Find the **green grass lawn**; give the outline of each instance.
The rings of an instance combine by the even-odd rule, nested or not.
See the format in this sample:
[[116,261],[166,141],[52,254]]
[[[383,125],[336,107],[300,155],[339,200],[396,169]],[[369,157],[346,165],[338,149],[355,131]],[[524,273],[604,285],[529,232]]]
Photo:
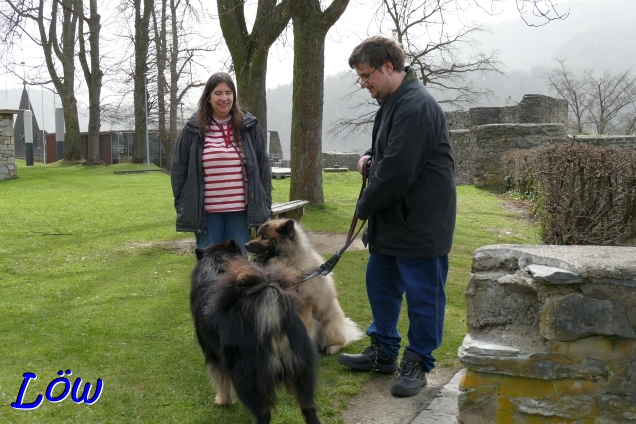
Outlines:
[[[19,178],[0,182],[0,423],[48,423],[71,422],[120,423],[131,422],[166,423],[251,423],[252,417],[239,402],[228,408],[216,408],[189,312],[189,274],[196,259],[192,256],[180,256],[158,247],[157,242],[192,237],[174,230],[174,212],[169,176],[163,173],[115,174],[116,170],[145,169],[145,165],[122,164],[106,167],[61,166],[36,164],[32,168],[17,160]],[[464,292],[469,277],[472,251],[483,245],[499,243],[538,243],[538,229],[501,208],[501,198],[467,185],[459,188],[457,226],[447,285],[448,300],[444,343],[436,352],[440,367],[456,364],[458,348],[466,331]],[[358,173],[324,173],[325,206],[307,208],[301,223],[310,230],[347,233],[361,181]],[[351,373],[338,364],[335,357],[320,357],[317,397],[320,418],[326,423],[340,423],[339,412],[370,376],[366,373]],[[342,307],[364,330],[371,318],[364,287],[366,251],[346,252],[334,272]],[[39,408],[25,412],[13,408],[26,372],[36,374],[23,397],[24,404],[34,402],[39,394],[45,396],[49,383],[65,370],[71,370],[70,383],[80,378],[94,387],[98,378],[104,382],[101,397],[92,405],[74,403],[70,396],[60,403],[51,403],[45,397]],[[302,423],[302,419],[293,398],[281,391],[273,423]],[[288,200],[289,179],[274,181],[274,201]],[[368,344],[366,339],[345,348],[354,353]],[[400,331],[405,336],[407,320],[400,319]],[[61,383],[51,392],[58,397],[63,390]]]

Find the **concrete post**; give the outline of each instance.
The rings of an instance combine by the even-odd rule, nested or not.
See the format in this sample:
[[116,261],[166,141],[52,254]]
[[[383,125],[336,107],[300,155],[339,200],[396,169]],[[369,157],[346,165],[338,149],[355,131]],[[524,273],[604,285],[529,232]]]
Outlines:
[[26,166],[33,166],[33,138],[32,115],[32,110],[24,110],[24,134],[25,148],[26,162]]
[[55,121],[56,143],[56,160],[61,160],[64,156],[64,146],[65,128],[64,119],[63,108],[55,108]]

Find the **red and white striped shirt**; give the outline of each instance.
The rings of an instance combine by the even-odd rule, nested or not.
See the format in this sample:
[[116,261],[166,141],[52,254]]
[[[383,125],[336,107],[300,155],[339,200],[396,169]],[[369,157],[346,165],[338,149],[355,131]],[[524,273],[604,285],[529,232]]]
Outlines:
[[204,191],[205,213],[240,211],[246,209],[246,198],[242,172],[243,158],[241,150],[235,143],[232,130],[231,119],[217,123],[211,122],[206,131],[202,157],[204,180]]

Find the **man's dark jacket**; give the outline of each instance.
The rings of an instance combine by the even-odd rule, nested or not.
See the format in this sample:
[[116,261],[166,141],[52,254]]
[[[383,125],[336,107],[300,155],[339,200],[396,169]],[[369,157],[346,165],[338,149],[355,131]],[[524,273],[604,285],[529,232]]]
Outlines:
[[368,183],[357,206],[357,215],[361,218],[369,218],[368,235],[367,240],[370,252],[400,257],[421,258],[431,258],[448,254],[451,248],[455,224],[456,206],[456,194],[454,174],[454,164],[451,154],[445,114],[412,70],[407,69],[407,74],[402,84],[383,101],[375,117],[372,135],[372,148],[364,154],[372,157]]
[[[198,128],[195,114],[189,120],[176,143],[171,170],[171,179],[174,198],[174,205],[177,213],[176,224],[176,230],[182,232],[193,232],[201,234],[207,232],[204,208],[204,183],[202,163],[202,157],[204,134],[202,130]],[[246,159],[246,173],[248,182],[247,205],[248,227],[257,227],[268,220],[271,215],[271,173],[263,135],[256,118],[248,112],[243,112],[243,125],[241,133],[241,143]]]

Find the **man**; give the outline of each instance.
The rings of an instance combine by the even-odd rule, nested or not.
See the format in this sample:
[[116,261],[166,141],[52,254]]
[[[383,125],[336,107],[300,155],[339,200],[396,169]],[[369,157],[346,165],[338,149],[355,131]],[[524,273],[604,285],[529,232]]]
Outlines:
[[[371,345],[360,354],[341,354],[338,361],[349,368],[366,371],[397,372],[391,391],[394,396],[412,396],[417,394],[426,383],[426,373],[434,368],[433,351],[441,345],[446,300],[444,289],[448,271],[448,259],[455,227],[456,197],[453,160],[451,154],[445,114],[412,70],[404,66],[404,52],[396,41],[380,36],[367,38],[354,49],[348,63],[359,77],[358,84],[381,104],[375,117],[372,135],[372,148],[365,153],[358,163],[358,171],[370,165],[368,185],[357,204],[356,214],[361,219],[369,219],[366,241],[370,252],[366,273],[366,284],[373,320],[365,332],[371,339]],[[404,292],[407,300],[409,321],[408,340],[399,368],[397,362],[401,339],[397,326]]]

